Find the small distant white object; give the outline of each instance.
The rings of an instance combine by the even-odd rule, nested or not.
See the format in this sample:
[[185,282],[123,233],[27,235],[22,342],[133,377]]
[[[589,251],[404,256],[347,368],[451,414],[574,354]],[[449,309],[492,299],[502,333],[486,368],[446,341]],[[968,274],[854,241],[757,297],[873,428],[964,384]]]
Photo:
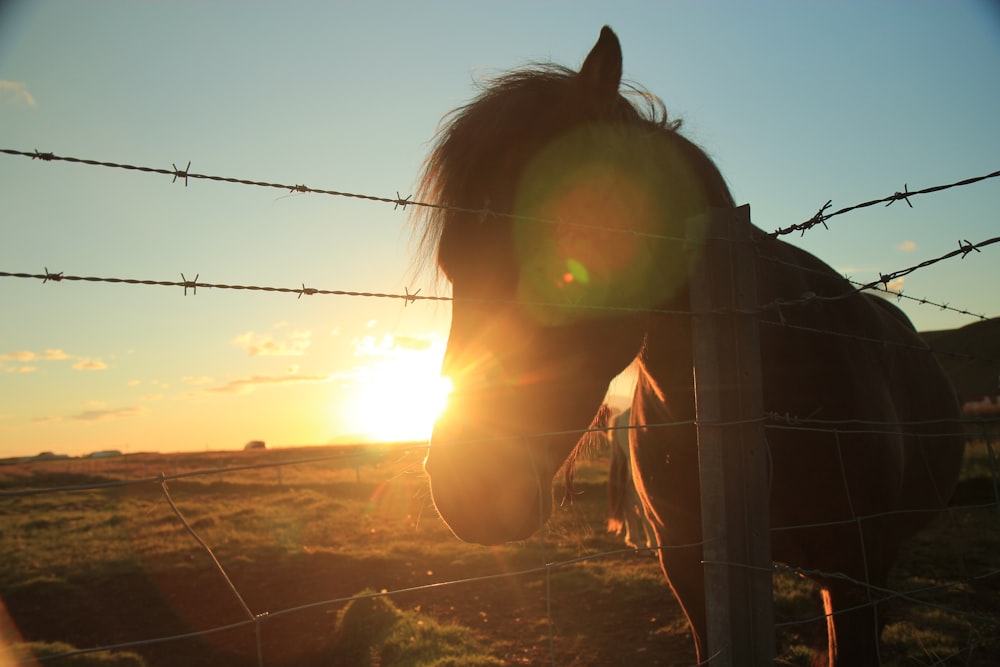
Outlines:
[[266,445],[264,441],[260,440],[253,440],[246,443],[244,450],[266,449]]
[[100,451],[94,452],[89,455],[89,458],[110,458],[123,456],[121,450],[104,450]]

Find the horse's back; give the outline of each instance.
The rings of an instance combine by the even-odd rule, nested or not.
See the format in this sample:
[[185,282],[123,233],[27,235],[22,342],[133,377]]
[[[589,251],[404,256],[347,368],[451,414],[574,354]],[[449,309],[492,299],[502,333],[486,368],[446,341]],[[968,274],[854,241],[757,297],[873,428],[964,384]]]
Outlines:
[[[767,434],[775,461],[776,486],[786,479],[797,493],[827,494],[828,498],[812,498],[790,514],[811,511],[815,518],[841,519],[845,513],[860,515],[944,507],[954,489],[964,447],[959,406],[953,388],[936,358],[900,308],[875,295],[857,292],[850,283],[812,255],[779,241],[768,242],[757,267],[760,303],[771,305],[761,317],[762,365],[765,411],[813,422],[817,430],[782,430]],[[926,523],[929,514],[890,514],[881,527],[904,537]],[[803,517],[785,517],[793,523]]]

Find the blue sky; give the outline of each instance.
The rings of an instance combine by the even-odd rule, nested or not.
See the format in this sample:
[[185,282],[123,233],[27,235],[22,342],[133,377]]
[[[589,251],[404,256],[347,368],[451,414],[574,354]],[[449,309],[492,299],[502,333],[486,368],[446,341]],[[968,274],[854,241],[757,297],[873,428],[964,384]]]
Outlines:
[[[44,2],[0,3],[0,147],[163,168],[190,163],[193,172],[385,196],[410,194],[440,118],[475,94],[477,80],[535,60],[578,66],[605,23],[615,28],[623,44],[625,76],[663,98],[670,113],[684,119],[684,132],[715,158],[739,202],[750,203],[755,224],[769,230],[805,221],[830,198],[834,208],[1000,170],[1000,9],[988,2],[612,2],[365,2]],[[0,456],[60,452],[229,449],[258,438],[276,445],[311,444],[363,433],[385,438],[419,430],[425,383],[432,381],[447,332],[448,306],[367,298],[278,294],[133,286],[0,278]],[[397,293],[447,293],[413,266],[409,213],[381,204],[206,181],[173,184],[170,177],[0,155],[0,271],[169,280],[185,277],[219,283]],[[851,213],[791,240],[861,282],[997,234],[1000,178],[979,184]],[[997,246],[914,273],[901,286],[906,294],[994,317],[999,312]],[[921,330],[960,327],[974,319],[907,301],[900,303]]]

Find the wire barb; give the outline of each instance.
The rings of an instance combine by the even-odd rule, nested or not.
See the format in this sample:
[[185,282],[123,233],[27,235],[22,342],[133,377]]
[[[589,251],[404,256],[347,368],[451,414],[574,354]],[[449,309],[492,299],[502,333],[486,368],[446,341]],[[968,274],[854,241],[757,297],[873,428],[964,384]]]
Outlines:
[[905,200],[909,207],[913,208],[912,204],[908,198],[910,194],[914,194],[908,191],[908,185],[904,183],[904,191],[902,192],[897,191],[890,197],[888,203],[886,203],[886,208],[892,204],[896,201],[901,200]]
[[201,274],[196,274],[196,275],[193,281],[189,281],[181,272],[182,283],[181,285],[184,290],[184,296],[187,296],[187,291],[190,287],[192,290],[192,295],[197,295],[198,279]]
[[176,183],[178,178],[182,178],[184,182],[184,186],[187,187],[188,185],[188,181],[189,173],[191,165],[190,159],[184,170],[181,170],[176,167],[176,164],[172,163],[173,170],[173,178],[172,182]]
[[821,224],[825,229],[829,229],[826,223],[827,216],[826,212],[832,204],[832,199],[826,202],[809,221],[803,224],[800,236],[804,236],[805,232],[815,226]]
[[404,198],[402,198],[398,190],[396,192],[396,199],[394,203],[394,211],[400,208],[405,211],[408,204],[412,203],[411,199],[413,195],[412,194],[408,195]]
[[974,251],[981,254],[980,248],[974,245],[967,240],[958,240],[959,248],[961,252],[961,259],[964,259],[970,252]]
[[50,272],[45,266],[45,275],[43,280],[43,284],[47,283],[50,280],[54,282],[61,282],[63,277],[63,272],[54,273]]
[[303,282],[301,290],[298,290],[298,294],[297,299],[300,299],[303,294],[309,296],[314,295],[319,291],[315,288],[306,288]]

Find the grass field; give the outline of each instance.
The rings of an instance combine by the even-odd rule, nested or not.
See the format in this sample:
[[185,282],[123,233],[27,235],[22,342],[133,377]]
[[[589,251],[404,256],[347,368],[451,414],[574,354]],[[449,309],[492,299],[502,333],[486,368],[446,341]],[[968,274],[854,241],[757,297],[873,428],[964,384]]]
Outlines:
[[[420,466],[421,449],[382,449],[347,457],[334,447],[177,455],[137,454],[115,459],[38,462],[0,466],[0,596],[14,630],[6,630],[0,613],[0,638],[32,642],[36,655],[135,642],[110,654],[87,654],[43,662],[54,665],[257,665],[259,654],[267,666],[388,665],[683,665],[694,661],[686,626],[652,555],[623,551],[620,539],[604,533],[606,458],[581,463],[575,503],[558,509],[540,539],[496,548],[475,547],[456,540],[434,513]],[[996,505],[981,509],[954,509],[907,546],[891,586],[896,590],[929,589],[881,603],[890,622],[883,636],[883,662],[901,665],[996,665],[1000,656],[1000,576],[983,576],[1000,568],[1000,514]],[[955,501],[963,505],[996,503],[995,488],[985,445],[970,445],[963,480]],[[816,592],[794,575],[779,573],[775,579],[777,621],[812,619],[819,611]],[[821,629],[816,623],[786,626],[777,633],[781,664],[806,665],[804,638]],[[17,490],[128,482],[106,488],[10,495]],[[191,531],[204,541],[229,576],[240,600]],[[349,597],[397,590],[390,598],[363,598],[346,607]],[[564,565],[543,567],[597,554],[607,554]]]

